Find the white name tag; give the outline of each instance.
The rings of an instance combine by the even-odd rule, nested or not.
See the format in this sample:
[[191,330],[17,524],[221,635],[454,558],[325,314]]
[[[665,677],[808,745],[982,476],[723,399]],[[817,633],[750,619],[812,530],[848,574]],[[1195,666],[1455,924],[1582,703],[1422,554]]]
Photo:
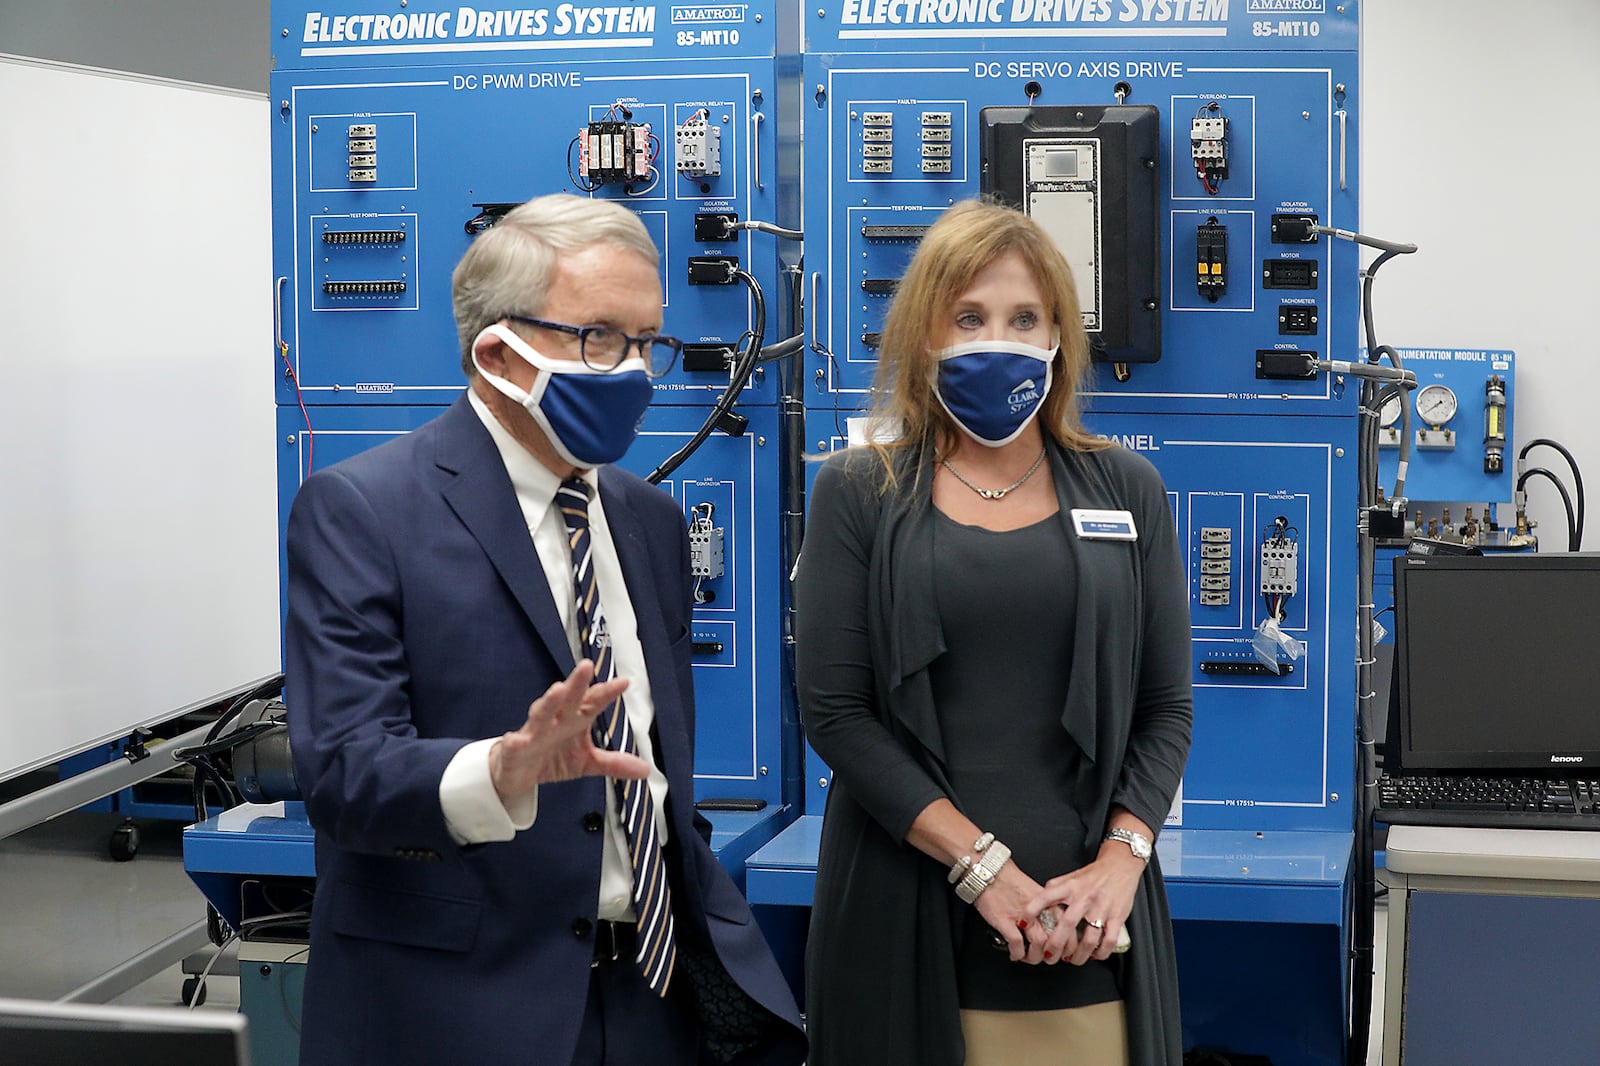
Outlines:
[[1098,539],[1134,541],[1139,538],[1131,511],[1120,510],[1071,509],[1070,514],[1078,536],[1083,539]]

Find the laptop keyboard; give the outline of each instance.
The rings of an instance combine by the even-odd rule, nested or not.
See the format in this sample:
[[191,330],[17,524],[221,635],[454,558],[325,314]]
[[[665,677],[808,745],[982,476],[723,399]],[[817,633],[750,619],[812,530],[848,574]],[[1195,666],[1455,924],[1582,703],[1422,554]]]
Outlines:
[[1386,823],[1483,827],[1600,829],[1600,780],[1440,775],[1383,776],[1380,780],[1377,819]]

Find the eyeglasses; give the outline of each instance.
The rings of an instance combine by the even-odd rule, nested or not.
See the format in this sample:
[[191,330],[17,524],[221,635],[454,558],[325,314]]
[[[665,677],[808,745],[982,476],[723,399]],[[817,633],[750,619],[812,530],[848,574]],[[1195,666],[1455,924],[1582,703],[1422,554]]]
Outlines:
[[580,357],[584,364],[596,371],[610,372],[628,358],[630,352],[636,351],[647,367],[650,378],[660,378],[671,370],[685,343],[677,338],[659,334],[635,337],[612,327],[601,325],[578,326],[523,315],[507,314],[506,319],[577,337]]

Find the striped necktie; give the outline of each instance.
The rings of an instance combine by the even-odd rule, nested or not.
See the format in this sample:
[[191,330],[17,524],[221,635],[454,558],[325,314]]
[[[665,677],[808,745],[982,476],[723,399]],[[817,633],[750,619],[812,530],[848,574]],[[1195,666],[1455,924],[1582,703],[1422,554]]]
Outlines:
[[[633,895],[638,925],[638,944],[636,960],[650,988],[664,997],[673,973],[676,951],[670,891],[654,813],[654,801],[646,780],[612,780],[626,833],[632,868]],[[573,568],[577,619],[584,653],[594,662],[594,680],[596,684],[614,678],[616,669],[592,561],[588,507],[593,489],[584,479],[574,476],[563,481],[555,498],[568,530]],[[620,697],[598,716],[593,727],[596,745],[639,755],[638,746]]]

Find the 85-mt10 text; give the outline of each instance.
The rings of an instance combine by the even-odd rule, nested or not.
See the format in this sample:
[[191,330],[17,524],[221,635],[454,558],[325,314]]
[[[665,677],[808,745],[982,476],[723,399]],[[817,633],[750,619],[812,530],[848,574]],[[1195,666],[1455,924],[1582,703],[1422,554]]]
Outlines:
[[682,31],[677,32],[677,44],[682,47],[699,46],[736,45],[740,42],[740,32],[736,29],[714,29],[716,30]]

